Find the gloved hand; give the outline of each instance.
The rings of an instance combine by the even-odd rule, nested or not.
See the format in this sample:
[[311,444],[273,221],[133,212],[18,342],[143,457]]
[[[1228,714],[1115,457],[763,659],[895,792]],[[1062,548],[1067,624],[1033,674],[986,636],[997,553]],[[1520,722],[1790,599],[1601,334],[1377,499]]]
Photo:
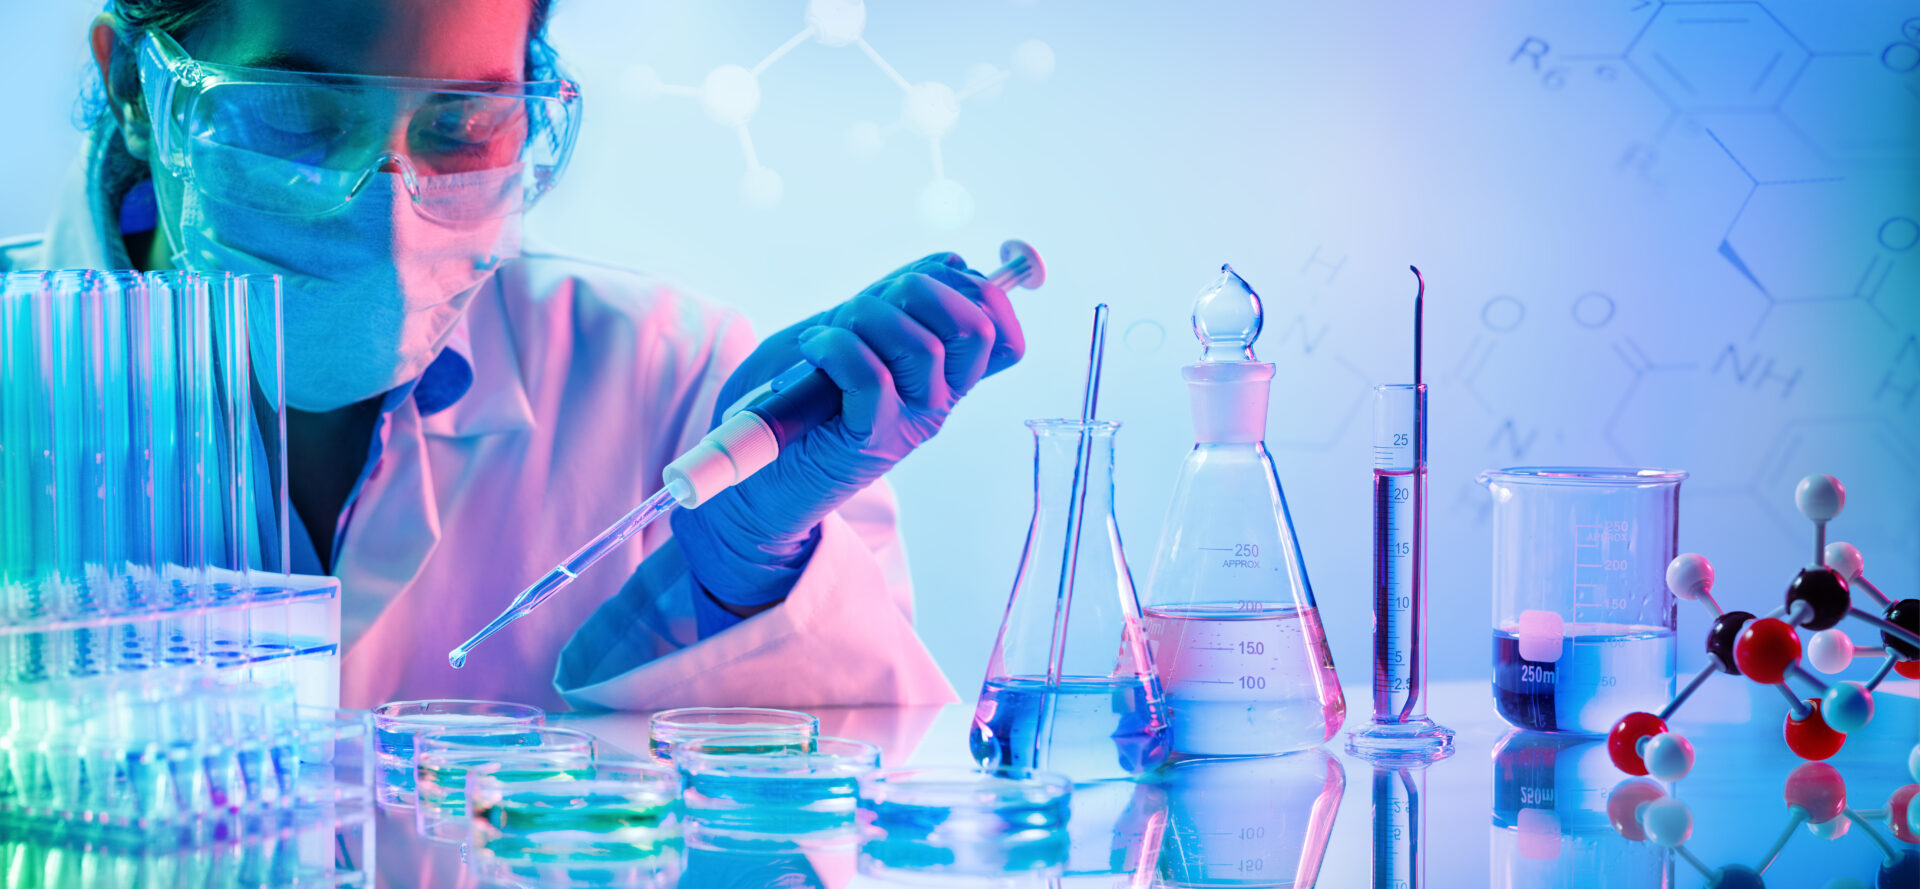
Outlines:
[[737,616],[780,602],[810,556],[821,519],[938,432],[953,407],[978,381],[1017,362],[1024,353],[1023,333],[1005,294],[954,254],[934,254],[894,271],[844,303],[783,330],[766,339],[727,380],[719,394],[713,424],[733,402],[803,359],[825,372],[841,390],[841,412],[784,449],[772,464],[693,510],[677,510],[670,520],[694,579]]

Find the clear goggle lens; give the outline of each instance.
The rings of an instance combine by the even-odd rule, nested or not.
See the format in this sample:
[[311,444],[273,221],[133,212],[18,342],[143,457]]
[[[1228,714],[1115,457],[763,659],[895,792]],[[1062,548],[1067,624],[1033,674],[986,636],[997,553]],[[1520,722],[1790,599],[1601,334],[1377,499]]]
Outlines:
[[170,167],[211,198],[265,212],[306,216],[330,212],[348,204],[374,171],[402,172],[418,208],[428,215],[451,220],[499,217],[523,210],[552,186],[569,157],[579,116],[579,94],[569,80],[492,84],[341,75],[316,75],[200,63],[189,58],[166,35],[154,35],[143,45],[142,64],[148,87],[157,150]]

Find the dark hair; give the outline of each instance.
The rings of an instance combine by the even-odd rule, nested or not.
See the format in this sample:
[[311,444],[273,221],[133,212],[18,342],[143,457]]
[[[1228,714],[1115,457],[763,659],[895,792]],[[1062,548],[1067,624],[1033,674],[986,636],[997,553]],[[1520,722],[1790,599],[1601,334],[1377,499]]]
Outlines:
[[[158,30],[179,38],[228,0],[106,0],[105,11],[115,14],[129,33],[145,30]],[[554,0],[530,0],[531,6],[527,41],[525,78],[531,82],[558,77],[557,54],[548,41],[546,34]],[[138,91],[137,70],[130,52],[116,52],[108,76],[113,94],[133,97]],[[91,126],[107,111],[106,94],[97,80],[89,80],[89,86],[83,94],[76,122],[84,129]]]

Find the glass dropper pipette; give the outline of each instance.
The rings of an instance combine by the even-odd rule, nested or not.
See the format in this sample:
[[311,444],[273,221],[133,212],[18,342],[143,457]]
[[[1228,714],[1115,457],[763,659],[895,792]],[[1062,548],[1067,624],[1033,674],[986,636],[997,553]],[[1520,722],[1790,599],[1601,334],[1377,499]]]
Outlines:
[[[744,396],[731,407],[720,425],[663,471],[664,486],[523,591],[492,621],[448,654],[449,664],[461,668],[473,648],[512,622],[524,617],[594,564],[677,506],[695,508],[726,488],[738,483],[773,461],[781,449],[810,428],[838,413],[840,392],[822,372],[801,361],[771,381]],[[1045,282],[1045,268],[1036,250],[1021,240],[1008,240],[1000,248],[1001,267],[988,276],[986,281],[1006,293],[1016,288],[1036,289]]]

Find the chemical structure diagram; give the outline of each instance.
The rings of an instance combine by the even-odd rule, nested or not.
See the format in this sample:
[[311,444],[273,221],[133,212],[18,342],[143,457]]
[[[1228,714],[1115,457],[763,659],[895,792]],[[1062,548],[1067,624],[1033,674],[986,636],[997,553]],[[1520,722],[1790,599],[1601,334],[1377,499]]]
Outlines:
[[[1635,79],[1651,92],[1665,112],[1651,134],[1625,147],[1616,169],[1653,178],[1670,135],[1683,128],[1704,133],[1746,181],[1745,191],[1718,244],[1717,253],[1763,299],[1754,334],[1785,304],[1855,300],[1896,330],[1919,321],[1896,295],[1912,292],[1920,259],[1920,212],[1911,190],[1897,187],[1920,156],[1920,144],[1906,125],[1920,109],[1920,16],[1876,36],[1872,47],[1817,51],[1762,2],[1733,0],[1699,2],[1636,0],[1616,24],[1639,24],[1617,52],[1562,52],[1544,37],[1525,36],[1507,59],[1508,66],[1537,78],[1542,89],[1558,92],[1580,77],[1606,85]],[[1793,243],[1796,226],[1843,206],[1854,241],[1838,251],[1830,244]],[[1896,358],[1920,368],[1920,342]],[[1920,378],[1895,393],[1909,402],[1920,392]],[[1822,262],[1808,262],[1809,250],[1833,253]]]
[[748,128],[761,100],[760,78],[780,60],[809,41],[831,48],[856,47],[902,95],[898,119],[887,127],[868,121],[851,124],[846,137],[847,150],[864,159],[879,155],[889,134],[903,130],[927,144],[932,177],[919,192],[918,208],[921,221],[936,229],[956,229],[971,220],[973,197],[961,183],[948,177],[940,143],[959,121],[963,101],[998,91],[1013,76],[1039,81],[1050,75],[1056,62],[1051,48],[1040,40],[1027,40],[1013,47],[1009,69],[982,62],[970,69],[959,89],[940,81],[909,81],[863,37],[868,16],[864,0],[808,0],[802,29],[751,67],[729,64],[714,68],[698,86],[664,83],[653,69],[641,66],[628,72],[629,85],[643,95],[673,96],[697,100],[711,121],[734,130],[747,167],[738,184],[739,199],[750,208],[767,209],[779,204],[785,188],[780,174],[760,160]]
[[[1792,517],[1769,493],[1799,475],[1792,470],[1824,441],[1847,440],[1863,471],[1920,459],[1920,438],[1900,416],[1920,401],[1920,252],[1920,143],[1909,123],[1920,114],[1920,18],[1892,3],[1849,7],[1844,16],[1787,0],[1622,0],[1557,12],[1552,26],[1516,33],[1499,63],[1540,95],[1605,106],[1622,146],[1606,164],[1654,192],[1684,193],[1712,233],[1697,273],[1725,288],[1710,297],[1723,311],[1687,346],[1649,343],[1638,325],[1618,322],[1634,305],[1598,288],[1572,287],[1551,299],[1485,296],[1476,330],[1451,375],[1488,417],[1484,448],[1497,459],[1521,464],[1568,443],[1591,441],[1625,464],[1712,460],[1693,490],[1758,506],[1783,533],[1791,533]],[[1563,361],[1581,369],[1582,400],[1594,413],[1553,419],[1514,413],[1507,405],[1531,402],[1547,382],[1528,380],[1523,341],[1545,336],[1565,343]],[[1800,359],[1787,332],[1810,321],[1841,323],[1857,349],[1839,368]],[[1703,404],[1743,418],[1755,445],[1727,450],[1715,423],[1655,424],[1647,418],[1696,416]],[[1463,484],[1452,508],[1485,520],[1485,494]],[[1838,369],[1861,367],[1842,398],[1832,399]]]
[[[1624,773],[1675,783],[1688,776],[1694,763],[1693,745],[1665,722],[1716,672],[1779,688],[1789,707],[1782,733],[1789,749],[1807,762],[1790,774],[1784,790],[1790,823],[1756,867],[1735,864],[1712,869],[1685,849],[1693,822],[1687,806],[1651,782],[1630,780],[1615,788],[1608,801],[1609,818],[1624,837],[1673,849],[1715,887],[1764,887],[1763,874],[1799,826],[1809,824],[1817,835],[1834,839],[1856,823],[1882,853],[1882,885],[1911,885],[1912,875],[1887,880],[1889,873],[1910,873],[1920,865],[1911,849],[1901,852],[1872,825],[1882,819],[1897,841],[1920,843],[1920,783],[1897,788],[1883,812],[1863,813],[1847,807],[1845,783],[1839,771],[1822,761],[1839,752],[1850,734],[1867,726],[1874,715],[1873,692],[1890,673],[1920,679],[1920,599],[1892,600],[1864,575],[1864,561],[1858,549],[1844,542],[1826,543],[1826,526],[1845,506],[1845,488],[1832,476],[1816,475],[1802,479],[1795,492],[1796,507],[1815,525],[1815,566],[1798,572],[1781,606],[1762,618],[1745,611],[1723,611],[1712,596],[1713,567],[1704,557],[1689,553],[1672,560],[1665,577],[1676,598],[1699,602],[1716,616],[1705,641],[1710,661],[1659,713],[1628,713],[1614,725],[1606,740],[1609,759]],[[1846,669],[1858,654],[1884,659],[1869,681],[1823,681],[1802,666],[1801,628],[1814,632],[1806,648],[1806,661],[1829,675]],[[1838,624],[1849,616],[1879,632],[1880,646],[1859,647]],[[1920,782],[1920,744],[1908,754],[1908,771]],[[1788,682],[1789,677],[1814,690],[1814,696],[1803,700]],[[1855,589],[1878,607],[1871,610],[1852,603]]]

